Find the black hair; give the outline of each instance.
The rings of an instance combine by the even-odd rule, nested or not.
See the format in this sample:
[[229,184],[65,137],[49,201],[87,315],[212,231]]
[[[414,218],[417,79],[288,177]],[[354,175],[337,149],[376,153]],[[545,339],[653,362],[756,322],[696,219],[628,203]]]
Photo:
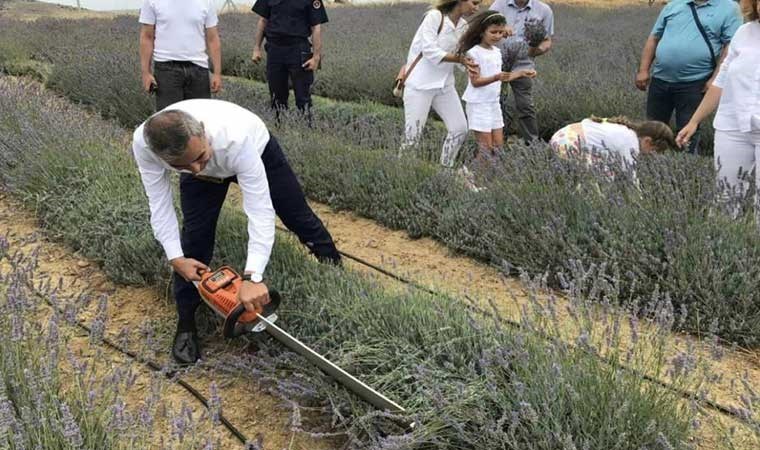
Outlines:
[[464,54],[469,50],[481,42],[484,34],[489,26],[494,25],[507,25],[506,17],[502,14],[491,10],[478,13],[470,20],[468,29],[460,39],[457,51],[458,56]]

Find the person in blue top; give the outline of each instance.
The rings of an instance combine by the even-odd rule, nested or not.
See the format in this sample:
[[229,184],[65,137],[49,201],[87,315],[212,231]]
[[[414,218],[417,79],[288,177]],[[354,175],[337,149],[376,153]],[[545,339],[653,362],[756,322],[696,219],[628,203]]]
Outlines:
[[[730,42],[743,20],[737,3],[732,0],[672,0],[661,12],[643,49],[638,73],[635,82],[637,88],[644,91],[648,88],[647,119],[670,123],[674,110],[677,130],[682,129],[696,110],[717,72],[717,68],[725,57]],[[693,137],[688,148],[691,153],[698,153],[699,139]]]

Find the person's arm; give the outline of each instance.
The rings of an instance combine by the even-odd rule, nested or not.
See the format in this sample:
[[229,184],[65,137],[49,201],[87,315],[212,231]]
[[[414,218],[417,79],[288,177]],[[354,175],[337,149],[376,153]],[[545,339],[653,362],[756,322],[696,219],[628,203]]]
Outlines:
[[222,86],[222,70],[221,47],[221,42],[217,26],[206,29],[206,43],[213,70],[211,81],[211,92],[216,93],[220,91]]
[[729,46],[725,45],[722,50],[719,59],[716,69],[710,78],[706,83],[703,89],[703,93],[704,92],[708,91],[713,84],[718,75],[720,68],[728,55]]
[[[241,143],[241,147],[234,161],[238,183],[243,197],[243,208],[248,220],[248,237],[247,258],[244,273],[255,274],[263,276],[270,257],[275,237],[275,214],[270,195],[268,182],[263,162],[250,137],[248,137]],[[262,282],[255,283],[246,281],[242,283],[238,298],[248,311],[260,311],[263,306],[269,302],[268,287]]]
[[238,182],[243,198],[243,208],[248,220],[248,233],[249,237],[247,259],[244,272],[263,274],[268,263],[274,241],[275,231],[275,214],[270,195],[267,177],[262,159],[250,138],[246,138],[241,144],[241,148],[234,162]]
[[252,63],[259,63],[262,59],[262,45],[268,20],[271,14],[271,9],[268,0],[257,0],[252,7],[252,11],[258,15],[259,15],[259,19],[257,23],[254,42],[254,46],[252,56]]
[[262,47],[265,31],[267,25],[267,21],[264,17],[260,17],[257,24],[254,42],[253,54],[252,55],[252,60],[255,64],[262,60]]
[[177,218],[174,210],[172,193],[168,170],[163,167],[155,158],[144,144],[139,143],[135,140],[133,144],[133,153],[148,201],[151,214],[150,221],[154,236],[162,246],[165,252],[167,259],[178,274],[187,280],[200,280],[199,270],[209,270],[206,265],[192,258],[185,258],[182,249]]
[[697,109],[688,123],[681,129],[676,138],[676,143],[682,147],[687,146],[691,138],[696,132],[700,123],[717,109],[722,93],[722,88],[714,83],[708,90]]
[[529,47],[528,52],[528,56],[535,57],[540,56],[549,52],[552,47],[552,37],[548,37],[542,41],[537,47]]
[[142,87],[145,92],[149,92],[151,85],[156,83],[151,66],[154,48],[155,32],[155,25],[142,24],[140,29],[139,48],[139,52],[141,68]]
[[321,24],[317,24],[312,27],[312,48],[313,56],[307,61],[303,64],[304,69],[308,71],[314,71],[318,69],[321,58],[322,45]]
[[647,40],[642,51],[638,72],[635,81],[636,86],[639,90],[644,91],[647,89],[650,79],[651,66],[655,58],[656,50],[659,40],[658,36],[650,35]]
[[726,85],[729,69],[734,60],[739,55],[733,45],[729,45],[727,54],[723,60],[712,81],[711,85],[704,96],[699,106],[686,126],[683,127],[676,137],[677,144],[682,147],[688,144],[691,138],[696,132],[699,125],[702,121],[716,110],[719,104],[723,89]]

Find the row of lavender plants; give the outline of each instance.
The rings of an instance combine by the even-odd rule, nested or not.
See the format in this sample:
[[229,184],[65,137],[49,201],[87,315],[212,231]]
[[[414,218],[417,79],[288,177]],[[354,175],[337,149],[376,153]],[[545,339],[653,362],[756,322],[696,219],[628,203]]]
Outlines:
[[[86,292],[69,297],[48,284],[34,293],[29,284],[42,285],[35,280],[36,255],[25,255],[10,247],[4,236],[0,239],[0,319],[0,448],[12,450],[34,449],[55,450],[167,449],[222,448],[220,441],[202,433],[201,425],[210,426],[214,423],[212,414],[194,415],[186,405],[175,410],[163,400],[161,393],[166,383],[161,374],[154,374],[146,388],[149,392],[139,404],[126,405],[128,394],[135,388],[139,369],[132,364],[114,362],[101,344],[105,321],[99,314],[88,342],[75,346],[91,356],[83,356],[70,345],[72,336],[78,331],[75,323],[82,307],[96,299]],[[39,297],[45,295],[55,308],[48,307]],[[100,298],[99,305],[107,305],[107,299]]]
[[[714,175],[709,161],[684,155],[661,155],[640,161],[641,192],[633,189],[622,178],[610,184],[603,175],[555,159],[545,146],[513,146],[498,168],[487,191],[473,195],[432,164],[437,156],[442,130],[435,125],[414,158],[395,159],[401,132],[401,113],[397,109],[367,102],[358,104],[317,98],[315,128],[306,130],[296,119],[274,130],[283,143],[310,197],[370,217],[388,226],[407,230],[413,236],[430,235],[454,249],[484,260],[511,273],[516,267],[534,273],[550,273],[553,287],[563,287],[560,274],[570,272],[576,261],[596,266],[626,294],[616,300],[629,304],[632,298],[658,289],[671,295],[675,304],[691,313],[680,329],[701,334],[712,333],[750,347],[760,344],[760,294],[755,287],[760,283],[759,239],[750,214],[733,221],[714,210]],[[46,68],[48,86],[73,100],[85,104],[131,128],[151,113],[151,98],[139,92],[133,17],[106,21],[40,21],[34,24],[2,23],[0,34],[8,32],[0,57],[17,61],[26,58]],[[222,97],[248,107],[273,125],[266,87],[258,82],[228,78]],[[579,179],[602,188],[579,188]]]
[[[389,293],[361,275],[311,262],[291,239],[279,237],[269,269],[270,284],[286,294],[281,317],[283,325],[298,337],[406,407],[419,426],[409,433],[390,415],[374,412],[306,363],[276,345],[263,343],[258,353],[237,357],[231,354],[215,368],[258,379],[289,400],[296,410],[324,411],[323,420],[310,425],[295,413],[294,426],[325,434],[336,431],[345,435],[349,449],[470,449],[497,448],[532,449],[585,448],[594,449],[687,448],[697,442],[697,407],[615,365],[606,364],[589,354],[623,345],[629,350],[612,355],[614,360],[660,376],[670,375],[678,386],[691,387],[706,380],[706,372],[685,370],[681,360],[650,359],[641,348],[661,347],[676,319],[666,298],[657,292],[641,301],[659,331],[628,342],[620,333],[620,321],[626,319],[607,304],[608,332],[599,336],[591,330],[591,309],[577,296],[568,306],[576,320],[588,327],[578,338],[583,349],[539,338],[537,331],[558,336],[562,325],[553,306],[542,315],[525,314],[523,330],[505,327],[501,321],[470,312],[458,301],[417,292]],[[101,265],[114,281],[158,285],[168,276],[159,246],[153,240],[148,220],[149,213],[122,129],[31,85],[0,79],[0,183],[37,213],[41,224],[52,235]],[[217,263],[240,264],[244,258],[245,216],[232,208],[224,210],[217,233]],[[620,295],[619,287],[599,277],[593,281],[600,299]],[[629,316],[634,325],[643,310]]]

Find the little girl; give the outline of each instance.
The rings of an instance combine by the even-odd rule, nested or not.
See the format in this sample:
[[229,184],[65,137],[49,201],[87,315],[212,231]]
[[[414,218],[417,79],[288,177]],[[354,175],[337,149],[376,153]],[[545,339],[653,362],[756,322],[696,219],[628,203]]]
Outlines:
[[535,70],[522,70],[514,72],[502,72],[502,53],[497,45],[504,37],[507,30],[506,16],[494,11],[485,11],[478,14],[470,21],[468,29],[459,41],[458,53],[471,57],[480,68],[479,73],[469,73],[468,85],[462,98],[466,103],[466,112],[469,129],[473,131],[480,149],[475,160],[476,164],[486,157],[494,155],[496,151],[502,147],[504,142],[503,131],[504,125],[500,101],[501,83],[510,81],[523,77],[535,77]]

